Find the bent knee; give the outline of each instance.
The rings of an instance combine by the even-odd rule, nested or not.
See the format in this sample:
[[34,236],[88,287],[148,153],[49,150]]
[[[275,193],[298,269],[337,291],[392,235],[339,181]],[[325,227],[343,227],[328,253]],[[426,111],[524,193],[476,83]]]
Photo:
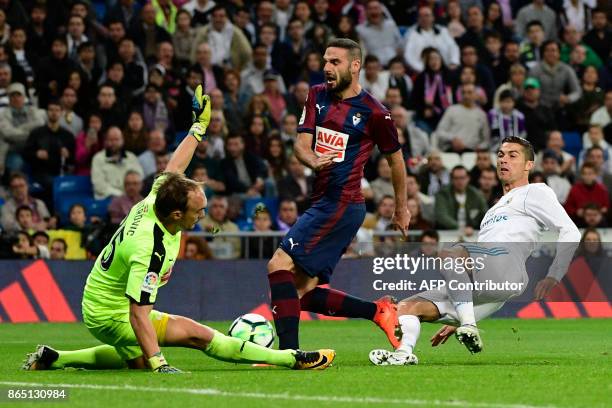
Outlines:
[[289,272],[294,272],[294,264],[292,258],[288,255],[280,248],[276,250],[276,251],[270,260],[267,265],[268,273],[269,274],[282,270],[291,271]]
[[398,305],[398,315],[412,315],[418,317],[422,321],[426,321],[428,322],[438,320],[440,317],[439,312],[437,308],[431,301],[423,299],[408,299],[401,301]]

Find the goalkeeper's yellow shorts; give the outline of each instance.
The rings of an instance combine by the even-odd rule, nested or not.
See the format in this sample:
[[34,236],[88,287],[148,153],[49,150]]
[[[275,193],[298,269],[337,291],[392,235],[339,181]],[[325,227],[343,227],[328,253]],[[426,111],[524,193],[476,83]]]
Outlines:
[[[134,359],[144,355],[137,341],[137,338],[129,321],[129,317],[108,318],[103,321],[99,321],[90,317],[83,317],[88,329],[92,335],[102,342],[109,345],[114,346],[118,354],[126,361]],[[161,346],[165,343],[166,330],[169,318],[169,314],[153,310],[149,313],[149,318],[152,323],[157,335],[158,342]]]

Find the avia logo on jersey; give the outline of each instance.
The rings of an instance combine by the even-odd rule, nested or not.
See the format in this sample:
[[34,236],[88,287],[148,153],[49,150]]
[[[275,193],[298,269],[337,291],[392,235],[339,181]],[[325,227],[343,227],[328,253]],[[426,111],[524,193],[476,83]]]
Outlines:
[[508,220],[509,217],[506,215],[493,215],[489,217],[481,224],[481,229],[485,228],[487,226],[495,223],[502,222]]
[[153,271],[149,271],[145,276],[143,282],[143,286],[142,284],[141,290],[148,293],[153,293],[153,292],[157,287],[159,275],[155,272]]
[[321,155],[329,153],[336,153],[336,157],[332,160],[335,162],[340,162],[344,161],[346,148],[348,143],[349,135],[344,133],[322,127],[316,126],[316,135],[315,152],[317,155]]

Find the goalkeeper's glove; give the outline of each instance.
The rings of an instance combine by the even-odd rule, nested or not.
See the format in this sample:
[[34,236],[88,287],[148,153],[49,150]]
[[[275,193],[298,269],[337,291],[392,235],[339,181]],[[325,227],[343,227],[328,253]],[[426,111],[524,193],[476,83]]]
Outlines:
[[169,365],[163,355],[160,351],[152,356],[152,357],[148,359],[149,364],[153,372],[160,373],[167,373],[171,374],[180,373],[183,371]]
[[211,104],[209,95],[203,95],[203,90],[202,85],[198,85],[192,99],[192,117],[193,123],[188,134],[193,136],[200,142],[203,138],[210,122],[211,114]]

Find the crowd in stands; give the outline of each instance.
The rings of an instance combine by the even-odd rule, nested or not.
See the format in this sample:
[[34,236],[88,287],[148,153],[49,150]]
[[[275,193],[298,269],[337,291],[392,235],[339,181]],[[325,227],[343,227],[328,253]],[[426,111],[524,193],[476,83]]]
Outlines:
[[[286,231],[308,207],[313,175],[291,152],[309,87],[322,82],[325,45],[334,37],[347,37],[359,42],[364,52],[360,84],[388,107],[397,128],[408,171],[408,204],[412,213],[412,230],[458,230],[462,236],[473,236],[486,212],[502,194],[495,170],[495,152],[504,136],[525,136],[537,150],[537,166],[531,181],[548,183],[577,225],[589,228],[607,227],[612,219],[609,211],[612,188],[612,50],[611,6],[606,0],[258,0],[0,0],[0,146],[2,258],[86,259],[98,255],[106,239],[135,203],[148,194],[156,176],[164,171],[173,150],[191,126],[191,97],[200,82],[211,97],[212,116],[206,140],[199,144],[186,175],[204,183],[209,202],[207,215],[195,228],[204,232]],[[388,231],[394,205],[389,165],[378,151],[367,164],[361,188],[369,211],[357,241],[372,242],[372,231]],[[192,236],[184,239],[185,259],[269,257],[276,241],[221,237],[208,241]],[[58,182],[78,175],[88,182],[87,197],[66,207],[66,195],[57,190]]]

